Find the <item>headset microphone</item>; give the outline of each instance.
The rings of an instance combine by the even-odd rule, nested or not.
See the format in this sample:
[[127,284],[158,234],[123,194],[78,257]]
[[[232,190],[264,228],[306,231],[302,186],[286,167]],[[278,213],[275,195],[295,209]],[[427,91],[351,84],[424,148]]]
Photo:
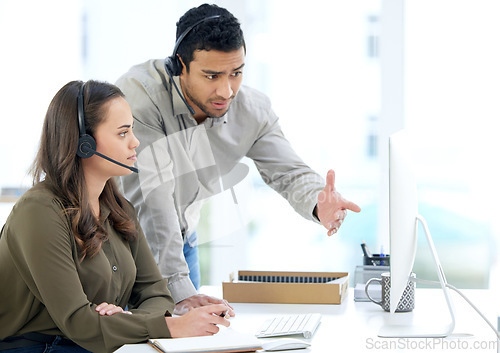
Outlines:
[[[187,102],[181,93],[172,76],[169,73],[169,76],[179,96],[186,106],[190,112],[193,116],[195,115],[195,111]],[[167,72],[168,74],[168,71]]]
[[139,170],[137,168],[128,166],[119,162],[96,151],[96,143],[94,138],[90,135],[86,133],[85,125],[84,106],[84,102],[83,95],[85,83],[83,83],[80,89],[77,100],[78,114],[79,133],[80,133],[78,144],[77,152],[77,156],[84,158],[88,158],[94,155],[94,154],[111,162],[120,166],[128,169],[138,174]]
[[[90,157],[95,154],[96,155],[109,161],[120,166],[128,169],[132,171],[133,172],[138,173],[139,171],[137,168],[128,166],[117,161],[111,158],[96,151],[87,143],[79,144],[79,145],[77,153],[79,155],[84,154],[89,157]],[[86,157],[81,157],[84,158],[88,158]]]
[[190,31],[203,22],[208,20],[215,19],[220,17],[220,15],[214,15],[200,20],[196,22],[185,30],[179,37],[176,42],[174,46],[173,54],[165,59],[164,65],[167,73],[169,77],[181,99],[188,109],[193,116],[195,113],[194,109],[188,104],[183,95],[180,91],[173,78],[173,76],[179,76],[182,71],[182,64],[177,56],[177,52],[178,48],[182,41],[187,35]]

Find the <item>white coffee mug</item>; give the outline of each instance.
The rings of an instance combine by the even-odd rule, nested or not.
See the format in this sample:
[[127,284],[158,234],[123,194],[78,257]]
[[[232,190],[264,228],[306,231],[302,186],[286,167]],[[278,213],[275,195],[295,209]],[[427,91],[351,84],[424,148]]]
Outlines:
[[[381,278],[372,278],[368,280],[365,286],[365,292],[369,300],[379,305],[386,311],[390,311],[390,291],[391,285],[390,276],[390,272],[386,272],[381,274]],[[407,285],[399,302],[397,307],[396,312],[408,312],[413,310],[415,305],[415,282],[409,280]],[[375,300],[370,296],[368,289],[369,285],[374,282],[377,282],[381,284],[382,294],[380,302]],[[410,276],[414,278],[416,274],[412,273]]]

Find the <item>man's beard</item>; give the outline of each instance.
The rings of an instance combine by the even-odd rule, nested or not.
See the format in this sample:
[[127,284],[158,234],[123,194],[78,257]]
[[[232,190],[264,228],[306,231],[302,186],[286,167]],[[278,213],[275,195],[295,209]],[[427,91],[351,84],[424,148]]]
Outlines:
[[221,113],[217,115],[215,115],[209,111],[206,105],[200,102],[191,95],[189,90],[185,89],[185,93],[188,99],[194,104],[204,113],[210,118],[219,118],[225,115],[229,109],[233,98],[234,98],[234,94],[230,99],[231,102],[230,102],[227,109],[225,111],[221,111]]

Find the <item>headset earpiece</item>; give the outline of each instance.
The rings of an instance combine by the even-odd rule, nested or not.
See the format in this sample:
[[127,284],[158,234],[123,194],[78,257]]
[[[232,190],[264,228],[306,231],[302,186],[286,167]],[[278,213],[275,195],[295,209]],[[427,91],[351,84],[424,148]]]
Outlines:
[[80,135],[78,143],[77,156],[83,158],[88,158],[94,155],[96,150],[96,144],[95,139],[91,136],[87,134],[85,134],[81,136]]
[[178,38],[174,46],[173,54],[165,59],[165,68],[167,73],[171,78],[174,76],[179,76],[182,72],[182,65],[177,55],[177,51],[181,43],[186,36],[196,27],[203,22],[221,17],[220,15],[214,15],[200,20],[196,22],[185,30]]
[[165,60],[165,66],[167,73],[170,77],[177,76],[179,76],[182,72],[182,66],[179,59],[176,53],[175,55],[167,57]]

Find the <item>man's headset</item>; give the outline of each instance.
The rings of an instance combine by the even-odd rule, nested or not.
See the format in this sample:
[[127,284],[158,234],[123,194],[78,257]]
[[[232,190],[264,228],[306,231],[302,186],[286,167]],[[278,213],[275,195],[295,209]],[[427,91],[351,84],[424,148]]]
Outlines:
[[78,145],[77,152],[77,156],[83,158],[89,158],[95,154],[111,162],[128,169],[138,174],[138,168],[130,167],[100,153],[96,151],[96,142],[94,138],[90,135],[86,133],[85,123],[84,104],[84,91],[85,83],[83,83],[80,88],[77,100],[78,115],[79,135]]
[[185,30],[179,37],[176,42],[174,46],[173,54],[165,59],[165,68],[168,75],[170,79],[182,100],[189,110],[192,115],[196,114],[195,113],[194,109],[187,103],[173,79],[173,76],[179,76],[182,71],[182,65],[177,55],[178,48],[185,37],[196,27],[200,24],[208,20],[215,19],[221,17],[220,15],[214,15],[200,20],[196,22]]

